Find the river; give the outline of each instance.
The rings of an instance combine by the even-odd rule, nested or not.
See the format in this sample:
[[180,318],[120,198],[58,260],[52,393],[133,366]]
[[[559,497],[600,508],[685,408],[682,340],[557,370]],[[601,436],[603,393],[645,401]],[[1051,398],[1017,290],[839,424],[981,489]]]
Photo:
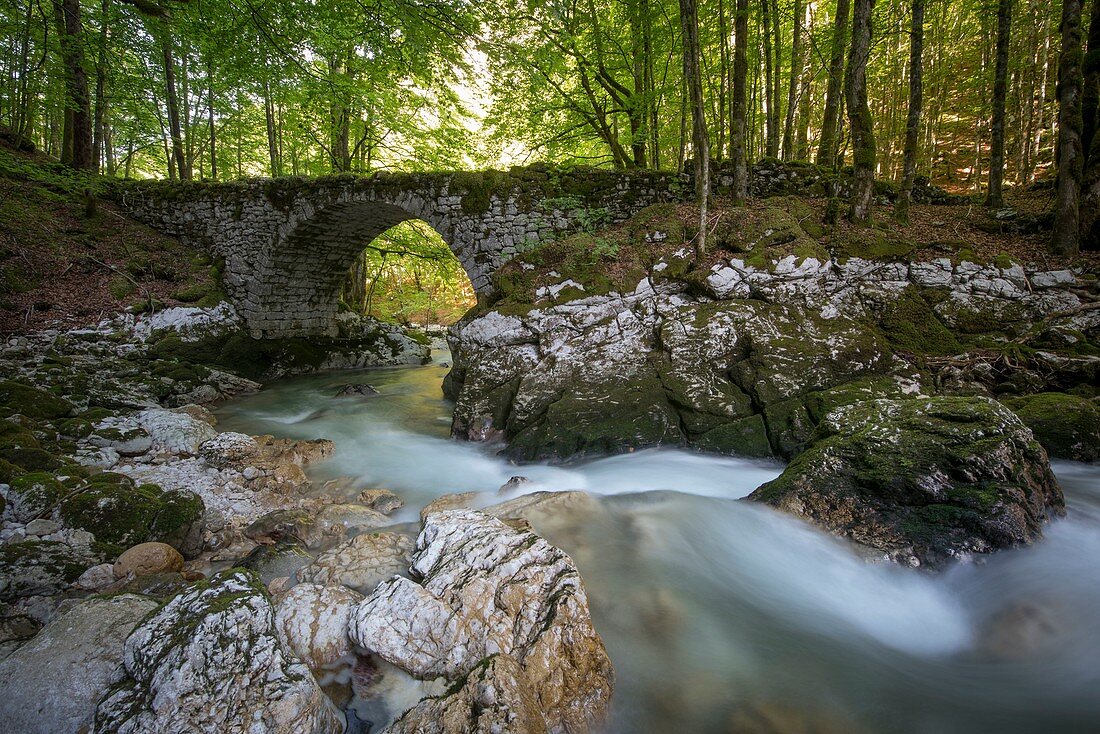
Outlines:
[[[1044,542],[934,575],[863,560],[846,544],[792,518],[737,500],[783,470],[778,463],[657,449],[565,466],[510,464],[484,446],[449,440],[451,405],[441,395],[446,352],[437,352],[435,363],[422,367],[332,373],[285,379],[219,408],[219,429],[336,441],[335,456],[311,469],[314,479],[354,477],[356,490],[376,485],[397,491],[407,502],[394,521],[413,520],[424,503],[450,492],[482,491],[484,505],[502,501],[496,490],[516,474],[532,480],[523,491],[581,489],[601,497],[598,514],[568,512],[537,525],[539,532],[573,556],[585,581],[595,622],[617,670],[611,732],[735,732],[1012,733],[1100,731],[1100,467],[1059,461],[1054,466],[1067,497],[1068,517],[1049,526]],[[371,383],[381,394],[371,398],[333,398],[342,384]]]

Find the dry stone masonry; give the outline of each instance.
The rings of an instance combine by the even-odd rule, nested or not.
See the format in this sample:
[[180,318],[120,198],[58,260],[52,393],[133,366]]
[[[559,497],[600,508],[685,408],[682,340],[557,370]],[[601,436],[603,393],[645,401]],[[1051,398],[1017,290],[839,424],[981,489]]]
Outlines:
[[462,264],[479,296],[491,292],[490,274],[522,250],[555,233],[570,230],[593,220],[621,221],[648,205],[677,198],[689,189],[679,174],[648,172],[617,172],[583,168],[560,171],[544,167],[514,168],[508,172],[383,174],[315,178],[254,179],[228,183],[127,182],[119,186],[115,197],[127,212],[147,225],[225,259],[224,286],[254,337],[333,335],[342,279],[358,253],[374,238],[404,220],[424,219],[443,237]]

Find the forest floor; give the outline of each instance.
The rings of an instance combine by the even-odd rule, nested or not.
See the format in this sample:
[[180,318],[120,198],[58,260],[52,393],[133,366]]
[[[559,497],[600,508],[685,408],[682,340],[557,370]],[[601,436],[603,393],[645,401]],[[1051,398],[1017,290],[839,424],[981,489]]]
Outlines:
[[[0,144],[0,334],[89,325],[123,309],[185,304],[210,305],[221,298],[218,267],[210,258],[125,216],[109,202],[96,199],[93,213],[88,213],[86,192],[98,185],[96,178],[73,173],[46,156],[17,152]],[[1100,270],[1100,253],[1085,253],[1072,259],[1052,255],[1046,247],[1050,232],[1038,224],[1052,205],[1052,190],[1021,190],[1010,193],[1005,203],[1019,215],[1003,222],[994,218],[978,203],[954,205],[912,205],[909,225],[895,223],[890,206],[877,206],[874,227],[857,227],[842,219],[834,226],[821,226],[828,203],[822,199],[786,197],[752,200],[745,208],[733,208],[728,200],[718,196],[711,210],[711,244],[707,267],[740,248],[727,242],[776,228],[776,215],[786,212],[799,241],[810,242],[810,249],[791,249],[802,256],[841,257],[846,255],[886,259],[929,260],[940,257],[990,263],[1006,258],[1047,270],[1075,266],[1094,272]],[[693,205],[679,205],[674,211],[690,240],[697,213]],[[601,241],[625,240],[631,222],[596,233]]]
[[128,307],[156,304],[208,303],[220,299],[216,269],[208,257],[125,216],[107,201],[94,200],[94,212],[88,214],[86,191],[96,184],[92,177],[76,175],[45,156],[22,153],[0,146],[0,334],[33,332],[44,328],[75,327],[93,324]]

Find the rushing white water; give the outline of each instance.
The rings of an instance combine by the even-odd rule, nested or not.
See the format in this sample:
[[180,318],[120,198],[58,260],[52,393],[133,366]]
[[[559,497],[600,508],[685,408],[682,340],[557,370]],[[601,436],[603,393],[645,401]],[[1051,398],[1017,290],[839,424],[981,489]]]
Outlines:
[[[1054,466],[1069,499],[1068,518],[1049,527],[1044,542],[934,576],[860,558],[849,546],[802,523],[757,505],[734,501],[782,471],[779,464],[655,449],[572,465],[511,465],[486,447],[448,440],[450,407],[438,388],[446,369],[433,366],[310,376],[280,382],[220,410],[221,429],[336,440],[336,456],[315,469],[318,478],[352,476],[359,486],[386,486],[402,494],[408,504],[399,520],[411,519],[425,502],[451,491],[482,491],[485,505],[500,500],[496,489],[516,474],[531,479],[522,491],[581,489],[604,497],[596,516],[568,512],[543,522],[537,529],[573,556],[585,579],[597,627],[605,639],[617,672],[612,729],[616,732],[802,731],[843,732],[1100,732],[1100,467],[1061,462]],[[373,398],[333,398],[341,384],[367,381],[382,393]]]

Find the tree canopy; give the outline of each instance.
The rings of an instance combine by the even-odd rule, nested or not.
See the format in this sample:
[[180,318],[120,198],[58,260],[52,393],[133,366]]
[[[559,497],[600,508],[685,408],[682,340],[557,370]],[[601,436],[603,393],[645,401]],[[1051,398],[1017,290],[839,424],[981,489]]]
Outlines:
[[[764,157],[846,164],[870,161],[876,178],[901,181],[923,175],[948,186],[985,194],[989,205],[1000,205],[1002,185],[1023,185],[1053,174],[1060,132],[1058,90],[1082,89],[1084,121],[1096,120],[1100,32],[1093,5],[1072,0],[883,0],[853,9],[850,0],[698,0],[697,44],[706,137],[694,133],[690,80],[685,80],[680,0],[505,0],[494,4],[463,0],[51,0],[11,0],[0,7],[0,125],[62,160],[117,176],[227,179],[251,175],[308,175],[393,169],[459,169],[539,161],[683,170],[704,138],[714,160]],[[1078,141],[1077,181],[1086,170],[1095,124],[1089,121]],[[914,12],[920,13],[921,43],[913,46]],[[845,78],[854,72],[855,96],[843,93]],[[845,110],[845,96],[859,100],[859,110]],[[1089,196],[1090,180],[1077,184],[1078,196]]]

